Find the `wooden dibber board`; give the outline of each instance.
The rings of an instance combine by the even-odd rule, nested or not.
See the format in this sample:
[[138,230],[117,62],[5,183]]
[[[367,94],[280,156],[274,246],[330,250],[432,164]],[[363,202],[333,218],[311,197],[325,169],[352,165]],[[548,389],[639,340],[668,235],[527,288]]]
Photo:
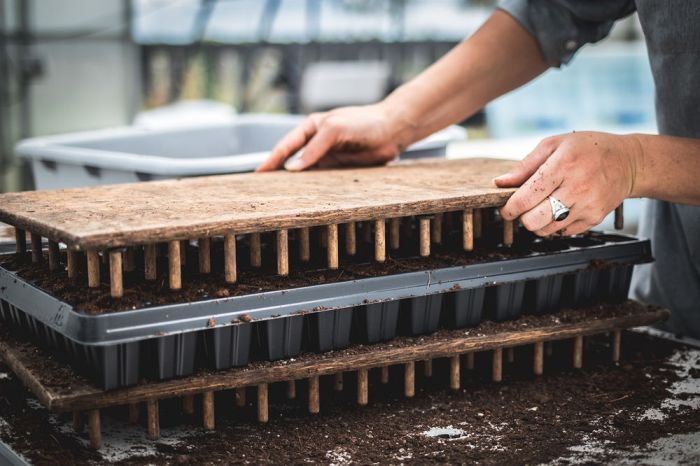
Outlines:
[[492,351],[492,379],[497,382],[501,381],[504,355],[510,360],[515,346],[534,345],[533,372],[537,375],[543,374],[545,342],[567,339],[574,339],[573,366],[580,369],[583,362],[584,336],[612,332],[611,360],[620,360],[620,330],[654,323],[666,319],[669,311],[628,301],[624,313],[617,313],[615,305],[605,305],[611,312],[606,316],[588,316],[587,309],[580,309],[580,317],[567,324],[543,315],[540,323],[519,329],[480,334],[478,327],[468,332],[462,331],[421,337],[403,345],[368,345],[349,351],[340,351],[323,355],[303,355],[291,361],[257,363],[251,366],[110,391],[103,391],[73,373],[69,367],[47,358],[31,344],[18,340],[7,332],[0,333],[0,355],[9,367],[48,409],[57,412],[75,412],[78,428],[82,423],[82,412],[88,412],[91,441],[96,448],[100,445],[100,409],[112,406],[128,406],[132,421],[138,421],[139,402],[147,405],[147,424],[149,436],[154,439],[159,437],[158,400],[183,397],[183,412],[193,413],[193,395],[202,394],[204,427],[214,429],[214,392],[232,389],[238,406],[245,404],[245,387],[257,387],[258,418],[262,422],[268,421],[268,383],[283,382],[288,384],[287,396],[296,397],[295,380],[309,379],[309,412],[319,412],[319,377],[333,375],[335,390],[343,390],[342,372],[357,371],[357,400],[360,405],[368,404],[368,370],[380,369],[382,383],[388,382],[388,365],[404,365],[405,396],[414,396],[416,362],[423,363],[424,374],[429,375],[433,358],[450,358],[450,387],[460,389],[461,356],[465,357],[466,369],[473,368],[475,352]]
[[515,189],[497,189],[491,179],[512,169],[516,162],[490,159],[465,159],[397,163],[387,166],[369,168],[314,171],[300,173],[278,172],[255,174],[241,174],[49,191],[0,194],[0,220],[68,246],[75,250],[103,249],[224,235],[232,231],[241,234],[398,217],[503,205]]

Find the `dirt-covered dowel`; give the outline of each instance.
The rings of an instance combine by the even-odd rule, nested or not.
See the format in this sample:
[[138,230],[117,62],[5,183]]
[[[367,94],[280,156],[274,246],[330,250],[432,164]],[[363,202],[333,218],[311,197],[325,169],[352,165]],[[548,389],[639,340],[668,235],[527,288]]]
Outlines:
[[583,336],[576,336],[574,339],[573,362],[573,367],[577,369],[582,368],[583,354]]
[[99,409],[93,409],[88,412],[88,417],[89,433],[90,445],[93,449],[97,449],[101,448],[102,442],[100,417],[100,413]]
[[199,272],[203,274],[207,274],[211,272],[211,238],[200,238],[198,241],[198,254]]
[[410,398],[415,395],[415,362],[411,361],[404,364],[404,393],[406,397]]
[[385,219],[375,220],[375,260],[378,262],[385,262],[386,256],[386,244],[385,223]]
[[296,398],[296,380],[288,380],[286,384],[286,393],[287,399],[292,400]]
[[466,251],[473,251],[474,231],[474,213],[472,209],[468,209],[463,211],[463,249]]
[[544,342],[540,341],[534,344],[534,352],[533,371],[535,375],[543,375],[544,349]]
[[59,245],[57,242],[49,240],[48,245],[48,254],[49,270],[53,272],[59,269]]
[[492,361],[492,380],[495,382],[502,382],[502,361],[503,357],[502,352],[502,348],[497,348],[493,350]]
[[261,244],[261,233],[252,233],[249,238],[250,242],[249,244],[250,252],[250,265],[257,268],[261,267],[262,263]]
[[431,219],[428,217],[422,217],[419,221],[419,237],[420,241],[419,252],[421,257],[428,257],[430,254],[430,229]]
[[289,265],[288,242],[288,230],[279,230],[276,235],[277,239],[277,271],[279,275],[283,276],[287,276],[289,273]]
[[460,381],[461,377],[460,370],[460,356],[452,356],[450,359],[450,388],[455,391],[460,389],[461,382]]
[[443,229],[443,213],[439,213],[434,216],[432,223],[432,242],[439,245],[442,241]]
[[390,247],[392,250],[396,250],[400,248],[400,218],[392,218],[389,220],[390,226]]
[[357,248],[356,243],[356,222],[350,222],[345,224],[345,250],[348,255],[352,256],[356,255]]
[[507,220],[503,220],[503,244],[509,247],[513,245],[514,230],[514,226],[513,221]]
[[215,414],[214,391],[207,391],[202,394],[203,421],[203,428],[206,430],[213,430],[215,426]]
[[328,268],[333,270],[339,268],[339,252],[338,229],[338,224],[332,224],[327,226],[327,260]]
[[225,280],[228,283],[235,283],[237,280],[236,245],[236,236],[232,232],[224,236],[224,258]]
[[122,252],[118,250],[109,251],[110,267],[110,286],[111,296],[115,298],[122,298],[124,290],[123,286],[122,259]]
[[145,279],[151,281],[156,280],[157,276],[157,245],[153,243],[144,246],[144,275]]
[[368,369],[359,369],[357,376],[358,376],[357,381],[358,385],[357,392],[357,403],[362,406],[367,405],[368,403]]
[[619,362],[620,358],[621,346],[621,331],[616,329],[613,333],[612,354],[612,362]]
[[177,240],[168,242],[169,281],[169,287],[173,290],[178,290],[182,288],[181,275],[181,243]]
[[20,256],[26,254],[26,234],[24,230],[15,227],[15,234],[16,254]]
[[148,438],[152,440],[158,440],[160,437],[159,405],[158,400],[151,399],[146,401],[147,407],[147,430]]
[[32,251],[31,255],[33,263],[39,263],[43,261],[42,248],[42,239],[40,235],[33,233],[31,235],[31,243]]
[[100,261],[98,252],[95,250],[89,250],[86,252],[87,258],[88,280],[88,286],[91,288],[98,288],[100,285]]
[[320,401],[319,376],[313,376],[308,379],[308,408],[310,414],[315,414],[319,413],[320,409]]
[[257,409],[258,421],[262,423],[266,423],[269,419],[268,400],[268,386],[265,382],[257,385]]

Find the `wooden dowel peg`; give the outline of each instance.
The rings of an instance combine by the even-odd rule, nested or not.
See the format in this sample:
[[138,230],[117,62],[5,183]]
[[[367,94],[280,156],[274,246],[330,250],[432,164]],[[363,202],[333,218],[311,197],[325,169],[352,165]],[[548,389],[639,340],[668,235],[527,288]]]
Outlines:
[[202,394],[203,429],[208,430],[213,430],[215,427],[215,412],[214,391],[207,391]]
[[466,354],[466,368],[469,370],[473,370],[475,366],[475,354],[472,352]]
[[138,424],[140,415],[140,404],[137,402],[133,403],[129,403],[128,407],[129,411],[129,422],[132,424]]
[[389,222],[390,222],[390,247],[392,250],[396,250],[400,248],[400,225],[401,223],[400,218],[391,218]]
[[54,271],[58,270],[59,266],[59,246],[58,242],[53,241],[49,240],[48,245],[48,254],[49,270],[53,272]]
[[533,371],[535,375],[543,375],[544,353],[544,342],[539,341],[534,343],[534,352]]
[[404,392],[406,397],[410,398],[415,395],[415,362],[412,361],[405,363],[404,382]]
[[509,247],[513,245],[513,238],[514,234],[513,227],[513,221],[509,220],[503,220],[503,244]]
[[492,369],[492,380],[495,382],[502,382],[502,348],[497,348],[493,350]]
[[15,227],[15,231],[16,253],[18,255],[24,255],[26,252],[27,243],[26,242],[26,234],[24,230]]
[[159,401],[154,399],[150,399],[146,401],[147,409],[147,435],[150,440],[158,440],[160,437],[159,407]]
[[127,272],[133,272],[136,268],[136,252],[134,247],[129,247],[124,251],[123,258],[123,270]]
[[257,385],[257,409],[258,421],[262,423],[267,423],[269,419],[268,400],[268,386],[265,382]]
[[287,396],[288,399],[292,400],[296,398],[296,380],[290,380],[288,381],[287,382],[287,388],[286,392]]
[[329,269],[337,269],[339,265],[339,252],[338,229],[338,224],[332,224],[327,226],[327,263]]
[[288,243],[288,230],[279,230],[276,232],[277,246],[277,273],[281,276],[287,276],[289,273],[289,266]]
[[89,434],[90,444],[91,448],[95,449],[99,449],[102,445],[102,441],[100,421],[100,413],[99,409],[93,409],[88,412],[88,418]]
[[423,361],[423,372],[425,377],[432,377],[433,373],[433,363],[432,359],[427,359]]
[[307,226],[299,230],[299,257],[302,262],[310,262],[310,230]]
[[375,260],[378,262],[384,262],[386,258],[386,244],[385,223],[385,219],[375,220],[375,234],[374,238],[375,246]]
[[202,274],[206,274],[211,273],[211,238],[199,238],[198,241],[198,258],[199,272]]
[[250,236],[250,262],[251,266],[256,268],[261,267],[262,263],[261,244],[261,233],[252,233]]
[[481,238],[482,234],[483,226],[482,228],[483,222],[483,213],[481,209],[475,209],[473,212],[473,220],[474,238],[476,239]]
[[81,433],[84,429],[84,420],[81,412],[79,411],[73,411],[72,415],[73,423],[73,428],[76,433]]
[[181,245],[179,240],[175,240],[168,243],[169,280],[169,286],[171,290],[178,290],[182,288],[181,275],[181,256],[180,249]]
[[624,227],[624,219],[623,204],[621,204],[615,209],[614,214],[614,228],[617,230],[622,230]]
[[333,389],[337,392],[342,392],[344,388],[344,376],[343,372],[339,372],[334,374]]
[[573,367],[577,369],[582,368],[583,352],[583,336],[576,336],[574,339],[573,362]]
[[426,217],[422,217],[419,221],[419,230],[420,248],[419,252],[421,257],[426,257],[430,255],[430,218]]
[[236,239],[235,234],[231,233],[224,236],[224,263],[225,281],[228,283],[235,283],[237,280],[236,246]]
[[194,414],[194,395],[185,395],[182,399],[182,406],[183,414],[190,416]]
[[443,230],[443,213],[437,213],[434,217],[432,224],[432,242],[436,244],[441,244],[442,240]]
[[156,280],[157,276],[157,246],[154,242],[153,244],[148,244],[144,246],[144,276],[146,280]]
[[123,296],[124,287],[123,286],[122,263],[122,251],[113,250],[109,252],[110,264],[110,292],[112,297],[119,298]]
[[467,209],[463,211],[463,249],[466,251],[472,251],[474,246],[474,213],[472,209]]
[[460,378],[461,380],[460,373],[460,356],[451,356],[450,359],[450,388],[453,390],[459,390],[461,385]]
[[380,383],[383,384],[388,384],[389,382],[389,366],[382,366],[380,369]]
[[345,224],[345,250],[348,255],[352,256],[356,255],[357,248],[356,243],[356,222],[350,222]]
[[612,355],[612,362],[619,362],[620,358],[621,348],[621,332],[622,331],[618,330],[613,331]]
[[319,376],[313,376],[308,379],[308,407],[309,413],[314,414],[319,413],[320,409],[320,399],[319,380]]
[[78,276],[79,256],[79,252],[68,249],[67,252],[67,271],[69,279],[76,279]]
[[507,348],[506,349],[506,358],[508,363],[510,364],[514,363],[515,357],[514,349],[513,347],[509,347]]
[[88,280],[88,286],[91,288],[98,288],[100,285],[100,260],[98,252],[95,250],[89,250],[86,252],[87,258]]
[[31,244],[32,250],[31,255],[33,263],[39,263],[43,261],[42,246],[42,239],[40,235],[31,232]]
[[364,368],[358,370],[357,387],[357,401],[358,405],[364,406],[368,404],[368,369]]
[[234,389],[234,398],[235,404],[236,406],[241,408],[246,406],[246,388],[244,387],[239,387]]

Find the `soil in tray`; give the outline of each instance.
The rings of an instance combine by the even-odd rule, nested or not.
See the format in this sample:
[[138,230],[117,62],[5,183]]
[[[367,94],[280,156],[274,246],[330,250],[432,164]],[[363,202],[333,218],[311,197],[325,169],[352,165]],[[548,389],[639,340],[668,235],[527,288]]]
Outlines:
[[[272,233],[263,244],[263,268],[253,269],[248,262],[249,253],[244,241],[238,240],[238,283],[228,285],[223,278],[223,244],[219,241],[212,242],[212,274],[199,274],[196,246],[187,246],[187,256],[183,269],[182,290],[174,291],[168,288],[166,257],[159,257],[157,281],[143,280],[142,257],[140,253],[136,254],[136,271],[124,273],[125,292],[123,298],[115,299],[110,296],[107,264],[102,265],[100,288],[92,289],[87,287],[86,267],[84,254],[79,268],[82,272],[76,280],[69,280],[65,269],[50,273],[45,264],[32,264],[28,255],[21,257],[11,254],[0,258],[0,265],[10,270],[60,299],[89,314],[144,308],[160,305],[234,296],[365,278],[502,260],[520,257],[536,252],[554,252],[569,248],[569,240],[559,239],[539,241],[529,232],[521,230],[516,238],[515,247],[505,248],[498,243],[501,233],[498,224],[490,224],[481,240],[477,241],[475,251],[465,253],[461,248],[461,235],[458,230],[445,237],[442,245],[432,245],[431,257],[417,257],[417,235],[415,231],[402,237],[402,246],[398,251],[387,250],[388,256],[386,262],[382,264],[372,261],[373,244],[363,243],[359,233],[357,241],[358,253],[353,257],[346,255],[341,247],[341,267],[337,270],[325,269],[325,248],[312,248],[311,262],[305,263],[299,262],[296,241],[290,241],[290,275],[286,277],[276,276],[274,242]],[[321,229],[314,229],[311,244],[321,244]],[[594,240],[589,240],[590,245],[604,243]],[[343,246],[343,232],[339,242]],[[66,260],[64,254],[62,258],[63,266]]]
[[[504,380],[500,385],[490,382],[490,353],[477,354],[475,371],[462,370],[462,390],[454,393],[447,389],[448,367],[445,360],[434,360],[432,379],[423,377],[420,362],[416,369],[416,398],[405,400],[400,368],[393,368],[389,385],[381,385],[374,370],[370,375],[370,406],[357,408],[354,375],[346,373],[344,393],[334,393],[330,376],[321,380],[321,413],[313,417],[306,412],[305,383],[298,382],[296,402],[285,400],[283,383],[270,386],[270,424],[258,424],[255,420],[256,407],[252,401],[246,408],[235,408],[232,392],[217,393],[216,431],[203,433],[198,398],[194,418],[182,417],[178,400],[162,401],[160,411],[164,440],[154,444],[145,439],[145,426],[133,426],[134,432],[120,436],[115,431],[128,429],[126,408],[108,410],[103,420],[105,450],[95,452],[88,449],[86,434],[71,434],[69,416],[51,416],[32,399],[13,376],[0,379],[0,417],[8,423],[0,431],[0,438],[38,465],[69,464],[102,464],[108,459],[116,460],[111,464],[372,464],[402,463],[411,464],[537,464],[572,454],[569,448],[592,442],[604,449],[588,462],[605,463],[613,459],[609,450],[629,451],[672,433],[700,432],[700,416],[691,407],[661,408],[664,416],[644,417],[645,411],[660,408],[679,376],[668,357],[680,350],[675,359],[687,364],[689,352],[676,344],[633,333],[624,333],[621,364],[610,364],[609,338],[597,337],[587,340],[583,370],[571,370],[571,340],[555,344],[552,356],[545,356],[545,375],[536,379],[532,374],[532,347],[517,348],[514,365],[504,362]],[[700,377],[697,362],[690,370],[689,380]],[[128,438],[127,446],[114,447],[117,438]],[[121,459],[107,456],[111,452],[121,454]],[[248,392],[248,400],[256,399],[253,391]]]

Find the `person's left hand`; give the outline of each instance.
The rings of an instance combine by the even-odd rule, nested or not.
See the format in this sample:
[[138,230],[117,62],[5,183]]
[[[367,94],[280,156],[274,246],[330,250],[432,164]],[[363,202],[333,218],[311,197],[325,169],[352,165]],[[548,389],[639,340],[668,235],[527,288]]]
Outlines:
[[[502,217],[507,220],[514,220],[519,217],[524,227],[540,236],[547,236],[559,232],[565,235],[580,234],[598,224],[627,197],[633,192],[636,172],[636,162],[641,147],[633,134],[623,136],[597,132],[575,132],[545,139],[512,171],[493,179],[498,187],[520,187],[501,209]],[[548,198],[551,194],[570,209],[568,217],[561,221],[553,221],[551,207]]]

